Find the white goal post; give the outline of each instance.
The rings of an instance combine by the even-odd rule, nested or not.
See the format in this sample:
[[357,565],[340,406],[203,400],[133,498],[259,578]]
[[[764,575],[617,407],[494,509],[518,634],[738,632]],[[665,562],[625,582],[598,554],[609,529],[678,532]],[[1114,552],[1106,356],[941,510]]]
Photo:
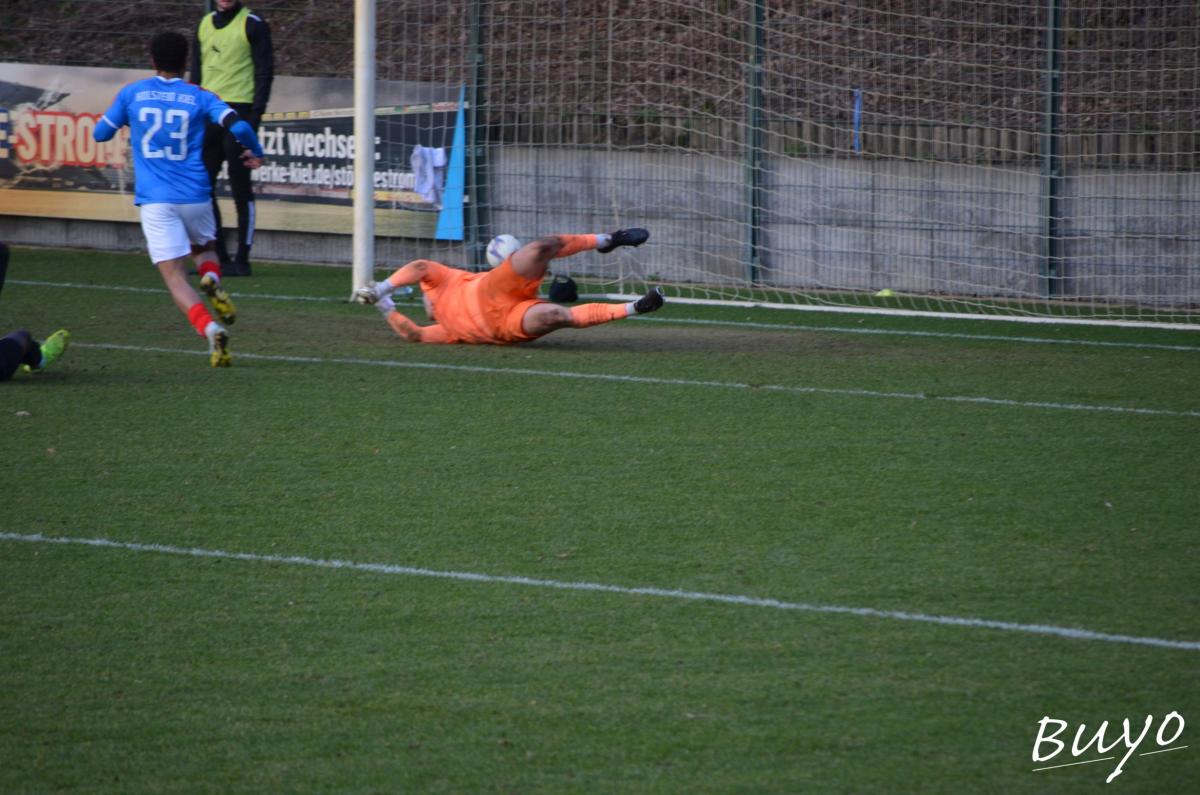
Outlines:
[[351,295],[370,281],[374,270],[375,236],[374,156],[375,150],[375,99],[376,11],[375,0],[355,0],[355,12],[354,95],[355,99],[354,134],[357,155],[354,164],[353,212],[354,224],[352,239],[353,250]]

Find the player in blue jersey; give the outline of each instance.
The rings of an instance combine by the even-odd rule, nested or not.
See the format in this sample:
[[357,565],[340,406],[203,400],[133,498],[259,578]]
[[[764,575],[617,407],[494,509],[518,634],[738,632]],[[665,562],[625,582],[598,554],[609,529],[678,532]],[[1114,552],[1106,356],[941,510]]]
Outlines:
[[[209,341],[210,361],[213,367],[230,366],[229,333],[223,324],[233,324],[237,312],[228,294],[221,286],[221,271],[215,251],[216,228],[211,203],[211,184],[201,155],[207,122],[223,125],[246,149],[241,158],[249,169],[259,168],[264,153],[252,127],[214,94],[182,80],[188,47],[187,39],[179,33],[166,32],[155,35],[150,42],[150,54],[157,75],[125,86],[95,126],[94,139],[101,142],[111,139],[121,127],[129,125],[135,177],[135,199],[151,258],[158,269],[177,307],[184,313],[197,332]],[[201,276],[201,285],[220,321],[215,320],[187,279],[187,259],[190,253]]]

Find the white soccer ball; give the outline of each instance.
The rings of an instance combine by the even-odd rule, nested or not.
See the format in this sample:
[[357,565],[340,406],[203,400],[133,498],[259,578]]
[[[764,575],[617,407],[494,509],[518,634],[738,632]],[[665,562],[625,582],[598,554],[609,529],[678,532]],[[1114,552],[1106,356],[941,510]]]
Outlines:
[[508,234],[501,234],[492,239],[489,243],[486,250],[486,257],[490,266],[494,268],[499,267],[507,258],[520,249],[522,244],[515,236]]

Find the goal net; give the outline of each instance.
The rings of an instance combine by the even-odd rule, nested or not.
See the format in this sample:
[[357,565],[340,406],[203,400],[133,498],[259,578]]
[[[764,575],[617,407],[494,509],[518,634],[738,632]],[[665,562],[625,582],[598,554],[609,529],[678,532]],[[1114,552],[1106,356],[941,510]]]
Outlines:
[[[651,244],[610,257],[579,256],[554,264],[596,293],[636,294],[649,282],[664,284],[675,298],[811,307],[1195,324],[1200,318],[1200,175],[1197,171],[1200,111],[1200,20],[1194,0],[1145,3],[1081,0],[997,3],[984,0],[846,0],[797,4],[760,0],[503,0],[379,4],[379,77],[441,85],[448,96],[462,89],[469,105],[463,246],[446,252],[466,266],[483,265],[482,248],[492,234],[536,235],[642,226],[652,230]],[[410,243],[398,237],[382,251],[400,260]]]
[[[649,245],[604,256],[577,256],[554,263],[592,294],[638,295],[648,282],[664,284],[673,300],[731,301],[843,311],[934,312],[972,316],[1200,325],[1200,8],[1195,0],[808,0],[363,0],[338,4],[263,2],[256,7],[271,24],[278,76],[349,79],[355,75],[355,9],[369,3],[375,9],[376,149],[372,156],[377,258],[382,266],[425,255],[467,267],[483,267],[486,240],[502,232],[520,237],[643,226],[653,233]],[[145,68],[145,40],[159,29],[193,30],[204,4],[150,0],[89,4],[60,0],[15,6],[7,58],[18,63]],[[350,223],[318,230],[289,219],[274,250],[330,258],[343,249],[324,238],[294,242],[296,234],[340,235]],[[281,106],[279,90],[267,111],[305,110],[315,136],[327,126],[342,136],[345,105]],[[340,156],[319,161],[337,202],[346,203],[351,162]],[[282,200],[275,215],[310,218]]]

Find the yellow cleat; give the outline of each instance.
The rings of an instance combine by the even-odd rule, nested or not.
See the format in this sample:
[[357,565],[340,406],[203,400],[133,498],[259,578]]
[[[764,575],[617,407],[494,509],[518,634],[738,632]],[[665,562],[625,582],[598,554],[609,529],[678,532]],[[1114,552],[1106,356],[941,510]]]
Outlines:
[[208,335],[210,351],[210,366],[215,367],[230,367],[233,362],[229,351],[229,334],[224,328],[214,327]]
[[202,292],[207,296],[220,321],[226,324],[233,324],[236,319],[236,308],[229,295],[220,285],[219,281],[211,274],[205,274],[200,283]]

